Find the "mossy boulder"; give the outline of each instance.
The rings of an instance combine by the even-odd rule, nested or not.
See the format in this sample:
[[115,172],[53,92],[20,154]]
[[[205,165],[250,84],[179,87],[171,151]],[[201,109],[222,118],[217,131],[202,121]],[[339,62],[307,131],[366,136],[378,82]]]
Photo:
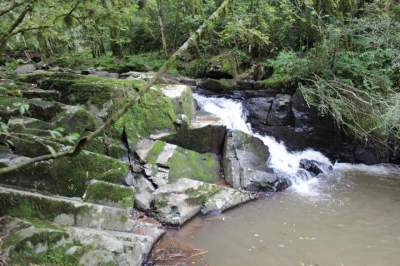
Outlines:
[[[56,194],[67,196],[82,196],[86,189],[88,181],[92,179],[96,179],[118,184],[122,183],[128,174],[129,170],[127,165],[121,161],[112,158],[107,156],[87,151],[81,151],[78,155],[63,157],[55,160],[51,160],[38,163],[20,169],[12,173],[1,176],[0,183],[29,188],[34,188],[40,191],[45,191]],[[19,160],[28,159],[23,157],[17,157],[15,158],[4,158],[0,160],[0,168],[14,164]]]
[[163,136],[160,140],[180,146],[186,149],[193,150],[198,152],[203,153],[209,152],[217,154],[221,154],[225,136],[226,132],[226,127],[219,118],[209,113],[203,112],[197,112],[195,117],[193,118],[190,126],[183,126],[178,129],[177,132],[166,136]]
[[130,146],[135,146],[138,141],[141,137],[146,137],[153,133],[166,132],[175,132],[175,124],[177,117],[172,100],[166,96],[157,88],[152,88],[140,99],[138,104],[134,106],[120,119],[113,126],[116,131],[120,134],[122,133],[124,127],[125,127]]
[[176,114],[180,115],[181,122],[185,122],[186,124],[190,124],[194,115],[195,111],[194,102],[191,88],[186,85],[168,85],[161,88],[162,93],[173,101],[174,109]]
[[205,75],[208,69],[209,64],[208,60],[204,59],[196,59],[186,63],[182,62],[179,71],[182,75],[194,78],[203,78]]
[[127,208],[132,208],[134,203],[134,192],[133,188],[101,181],[92,180],[88,186],[83,198],[86,201],[114,207]]
[[101,154],[117,159],[121,159],[125,156],[127,156],[127,151],[126,149],[119,140],[109,137],[106,134],[105,136],[97,137],[95,138],[91,141],[85,146],[85,149],[89,151]]
[[216,155],[211,153],[200,153],[190,150],[188,150],[178,146],[160,141],[143,141],[138,145],[139,149],[137,151],[140,157],[151,164],[169,168],[168,177],[169,182],[173,182],[181,178],[188,178],[211,183],[218,181],[220,178],[220,168],[218,159]]
[[118,102],[123,100],[126,93],[128,91],[133,93],[138,90],[143,83],[142,81],[123,80],[112,78],[93,76],[95,75],[81,75],[70,73],[37,72],[27,75],[21,76],[20,80],[37,84],[41,89],[57,91],[61,93],[61,102],[68,104],[91,104],[99,108],[103,108],[103,105],[111,100]]
[[[3,248],[2,259],[11,265],[64,265],[68,266],[83,265],[93,266],[98,265],[142,265],[155,242],[163,232],[155,226],[147,225],[155,231],[147,233],[145,228],[138,223],[135,230],[132,227],[130,231],[109,231],[96,228],[91,228],[76,226],[60,226],[43,220],[33,219],[20,219],[8,216],[0,217],[0,235],[4,239]],[[145,230],[140,233],[132,232],[137,229],[140,230]]]
[[179,226],[183,224],[188,220],[200,212],[203,203],[209,199],[213,195],[217,193],[220,189],[217,185],[207,184],[199,181],[183,178],[175,182],[158,188],[154,193],[154,199],[152,203],[152,213],[162,223],[174,226]]
[[101,123],[92,113],[88,111],[84,108],[80,106],[64,105],[61,112],[56,116],[52,122],[53,128],[59,128],[59,127],[63,128],[65,133],[77,133],[81,134],[88,131],[94,131]]
[[231,79],[236,77],[237,75],[238,69],[235,58],[231,55],[229,53],[225,53],[211,58],[210,60],[209,58],[209,64],[206,73],[206,77],[216,79]]

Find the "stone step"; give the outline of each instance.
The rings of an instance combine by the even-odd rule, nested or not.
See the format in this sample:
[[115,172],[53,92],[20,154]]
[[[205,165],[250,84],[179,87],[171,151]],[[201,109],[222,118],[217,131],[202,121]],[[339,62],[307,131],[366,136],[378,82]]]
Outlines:
[[158,225],[130,218],[130,210],[83,202],[81,199],[56,196],[49,196],[38,193],[14,189],[0,186],[0,216],[5,215],[9,215],[21,218],[39,219],[65,226],[75,226],[103,230],[124,232],[133,233],[146,236],[150,236],[156,240],[160,236],[166,231]]
[[[0,237],[4,239],[4,255],[8,258],[10,263],[31,263],[33,256],[38,264],[42,258],[44,264],[49,264],[48,258],[52,259],[51,253],[56,249],[58,260],[61,255],[63,261],[69,261],[74,258],[76,264],[85,265],[97,265],[108,262],[111,265],[142,265],[145,261],[154,244],[161,236],[141,235],[133,233],[102,230],[72,226],[58,226],[53,224],[35,220],[24,220],[9,216],[4,216],[0,218]],[[56,264],[60,262],[50,261],[51,264]]]

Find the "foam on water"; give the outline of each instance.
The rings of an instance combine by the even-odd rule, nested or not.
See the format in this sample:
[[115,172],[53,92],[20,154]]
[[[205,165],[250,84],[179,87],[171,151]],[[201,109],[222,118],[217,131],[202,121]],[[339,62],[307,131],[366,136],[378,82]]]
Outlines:
[[363,172],[367,173],[371,175],[390,176],[395,176],[399,174],[400,172],[400,167],[396,165],[390,164],[383,164],[371,165],[359,164],[341,163],[338,163],[334,164],[334,170],[343,172],[350,171],[354,171]]
[[270,154],[269,162],[267,162],[268,166],[278,173],[282,173],[289,177],[293,183],[293,188],[298,192],[302,194],[313,195],[317,195],[318,193],[313,186],[317,181],[317,179],[309,179],[298,175],[300,159],[305,159],[314,160],[325,163],[331,164],[330,160],[325,156],[319,152],[309,149],[303,151],[293,152],[289,152],[283,142],[278,142],[275,138],[265,135],[261,135],[253,132],[250,124],[246,122],[247,115],[240,101],[224,98],[212,97],[208,97],[194,93],[194,96],[202,110],[213,114],[219,117],[223,122],[226,127],[230,129],[239,130],[252,135],[260,139],[268,146]]

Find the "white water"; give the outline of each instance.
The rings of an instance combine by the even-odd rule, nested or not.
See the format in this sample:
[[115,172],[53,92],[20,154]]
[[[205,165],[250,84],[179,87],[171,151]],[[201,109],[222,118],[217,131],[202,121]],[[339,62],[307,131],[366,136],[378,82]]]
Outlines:
[[281,173],[290,178],[293,183],[293,188],[300,193],[310,195],[318,195],[314,185],[317,181],[317,179],[305,179],[298,175],[300,159],[305,159],[318,161],[324,163],[331,164],[330,160],[325,156],[319,152],[309,149],[303,151],[293,152],[289,152],[283,142],[279,142],[271,136],[263,135],[253,132],[250,124],[246,123],[247,117],[245,109],[240,101],[224,98],[210,97],[197,94],[193,94],[200,108],[205,111],[214,114],[220,118],[228,129],[239,130],[252,135],[260,139],[268,146],[270,154],[269,160],[267,163],[268,167],[272,168],[276,173]]

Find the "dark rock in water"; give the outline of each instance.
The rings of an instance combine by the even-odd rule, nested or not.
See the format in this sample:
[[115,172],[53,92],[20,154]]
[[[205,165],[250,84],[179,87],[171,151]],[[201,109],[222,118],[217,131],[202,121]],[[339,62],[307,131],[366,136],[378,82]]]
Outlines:
[[283,185],[279,185],[279,178],[272,170],[267,168],[266,163],[269,156],[269,151],[267,146],[265,146],[261,140],[257,138],[240,131],[229,131],[225,140],[225,144],[223,156],[223,161],[225,180],[235,188],[242,188],[251,191],[276,191]]
[[290,95],[286,95],[278,94],[273,101],[273,103],[267,119],[267,124],[273,126],[278,126],[291,125],[293,120],[293,116],[291,110],[291,97]]
[[380,157],[379,159],[375,151],[370,147],[365,147],[359,146],[355,148],[354,154],[355,162],[358,163],[363,163],[368,165],[377,164],[381,162]]
[[274,185],[274,189],[277,193],[278,192],[285,190],[291,186],[292,185],[292,181],[291,183],[290,179],[284,178],[278,178],[278,179]]
[[315,160],[301,159],[299,165],[300,168],[304,169],[312,174],[312,175],[317,176],[322,173],[326,173],[333,170],[332,166],[328,164],[316,161]]
[[271,109],[273,100],[275,98],[271,97],[257,97],[255,98],[251,98],[245,101],[245,105],[247,110],[249,113],[249,117],[250,121],[253,125],[256,124],[261,124],[266,125],[269,113]]
[[236,82],[232,79],[220,79],[220,80],[208,78],[200,82],[199,86],[203,89],[215,92],[222,92],[234,90],[234,89],[236,86]]

